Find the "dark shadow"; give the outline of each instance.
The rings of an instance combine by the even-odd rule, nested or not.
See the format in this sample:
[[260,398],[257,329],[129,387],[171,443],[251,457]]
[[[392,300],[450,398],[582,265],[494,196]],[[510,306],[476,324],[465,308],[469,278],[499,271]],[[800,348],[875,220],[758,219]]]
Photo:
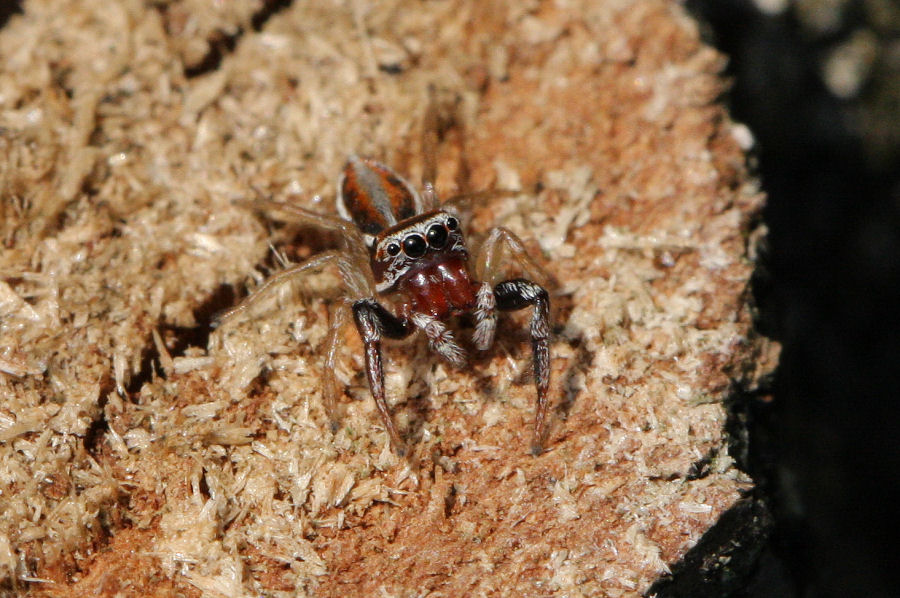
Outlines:
[[[759,174],[769,198],[764,217],[769,229],[769,250],[753,284],[761,331],[781,341],[783,350],[770,404],[756,400],[738,409],[747,426],[731,433],[748,437],[744,462],[775,515],[774,533],[740,596],[894,596],[892,558],[898,529],[896,508],[888,491],[900,466],[896,430],[900,421],[895,395],[900,385],[900,338],[897,311],[900,295],[900,147],[883,147],[875,158],[861,135],[860,118],[875,84],[862,88],[857,97],[841,101],[829,92],[821,78],[823,59],[856,31],[864,29],[883,37],[862,0],[852,0],[842,7],[838,28],[812,36],[793,15],[791,2],[783,15],[762,15],[751,0],[688,0],[687,7],[707,23],[710,40],[730,58],[728,74],[735,83],[730,95],[733,118],[746,123],[756,136]],[[881,115],[887,125],[900,119],[898,107]]]
[[6,24],[13,15],[24,13],[22,6],[22,0],[4,0],[4,2],[0,3],[0,27],[6,26]]
[[[764,546],[771,524],[771,516],[763,502],[750,499],[740,501],[722,515],[717,522],[685,556],[679,563],[672,567],[672,575],[664,577],[652,585],[646,595],[658,598],[718,598],[734,595],[744,587],[744,581],[754,568]],[[776,597],[780,595],[771,587],[769,596]]]
[[[244,28],[240,27],[233,33],[229,34],[219,31],[214,32],[208,41],[210,49],[204,57],[197,64],[185,69],[185,75],[189,78],[198,77],[216,70],[220,67],[224,57],[234,52],[235,48],[245,32]],[[261,9],[253,14],[250,21],[252,30],[257,32],[261,31],[270,18],[292,5],[293,0],[264,0]],[[167,7],[163,3],[159,8],[165,18]]]

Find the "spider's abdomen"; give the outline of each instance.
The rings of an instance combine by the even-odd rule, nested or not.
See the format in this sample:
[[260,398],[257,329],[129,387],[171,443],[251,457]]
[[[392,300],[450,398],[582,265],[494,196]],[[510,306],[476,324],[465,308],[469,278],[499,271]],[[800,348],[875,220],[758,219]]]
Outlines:
[[374,160],[351,156],[345,166],[338,184],[337,209],[342,217],[353,222],[364,234],[373,236],[405,219],[411,218],[421,212],[422,200],[410,183],[390,168]]
[[476,285],[473,285],[468,273],[465,260],[461,258],[452,258],[426,265],[407,274],[399,285],[399,290],[407,295],[413,312],[428,314],[442,321],[452,315],[468,312],[475,308],[476,301]]

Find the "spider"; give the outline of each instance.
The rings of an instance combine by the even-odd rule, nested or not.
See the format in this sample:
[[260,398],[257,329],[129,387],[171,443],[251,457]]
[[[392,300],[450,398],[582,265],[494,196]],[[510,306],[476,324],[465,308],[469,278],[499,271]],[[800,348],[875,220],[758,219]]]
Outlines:
[[[505,248],[521,269],[549,281],[550,277],[527,253],[521,240],[504,227],[492,228],[471,263],[455,203],[473,196],[457,196],[440,205],[432,183],[426,181],[421,194],[393,169],[374,160],[350,156],[338,180],[336,201],[339,217],[320,214],[292,204],[260,199],[261,207],[284,213],[292,220],[338,234],[341,248],[320,253],[301,263],[290,265],[264,282],[257,290],[219,318],[218,325],[228,322],[284,282],[333,264],[338,268],[347,294],[341,307],[332,313],[325,354],[323,401],[334,432],[339,428],[334,415],[338,391],[334,368],[340,333],[350,312],[364,345],[366,371],[369,387],[395,453],[403,457],[407,451],[396,428],[386,400],[382,354],[382,339],[402,339],[421,329],[433,351],[456,367],[465,366],[465,353],[445,323],[451,316],[472,313],[475,323],[473,338],[476,349],[485,351],[493,344],[498,312],[533,307],[530,331],[537,398],[531,452],[534,456],[541,454],[546,433],[550,371],[549,339],[550,335],[549,296],[544,287],[524,277],[499,281],[504,265],[501,255]],[[395,314],[378,299],[393,295],[398,306]]]

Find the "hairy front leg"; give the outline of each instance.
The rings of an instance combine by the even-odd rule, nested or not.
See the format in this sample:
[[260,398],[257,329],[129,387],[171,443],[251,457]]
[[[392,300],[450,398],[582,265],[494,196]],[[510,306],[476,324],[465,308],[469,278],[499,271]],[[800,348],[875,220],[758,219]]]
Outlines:
[[516,310],[532,305],[533,309],[530,331],[532,346],[535,383],[537,393],[534,431],[531,449],[532,454],[536,456],[542,452],[547,430],[547,415],[549,403],[550,361],[549,345],[550,331],[549,306],[549,295],[544,288],[526,279],[515,279],[500,283],[494,289],[498,308],[505,311]]
[[386,399],[381,343],[382,336],[399,339],[408,336],[413,330],[406,319],[398,318],[389,312],[372,297],[355,302],[352,309],[356,325],[364,344],[366,369],[369,386],[378,410],[387,431],[393,450],[400,456],[406,455],[406,448],[395,427]]

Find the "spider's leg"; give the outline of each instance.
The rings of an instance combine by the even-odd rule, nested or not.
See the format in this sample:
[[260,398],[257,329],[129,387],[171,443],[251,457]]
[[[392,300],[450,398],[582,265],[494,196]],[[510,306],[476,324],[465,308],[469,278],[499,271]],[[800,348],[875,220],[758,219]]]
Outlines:
[[514,197],[523,194],[523,191],[519,191],[510,189],[490,189],[486,190],[461,193],[450,197],[442,201],[440,207],[457,215],[468,214],[471,210],[472,206],[482,205],[495,199],[510,197]]
[[[340,272],[350,300],[357,299],[364,293],[373,294],[375,289],[369,284],[365,271],[361,269],[355,256],[344,251],[333,250],[318,254],[304,262],[292,265],[272,276],[238,305],[216,318],[213,327],[221,327],[233,321],[283,285],[305,274],[320,270],[334,264]],[[341,303],[331,312],[331,321],[326,346],[323,379],[323,404],[333,432],[337,430],[336,405],[339,392],[334,373],[334,369],[341,329],[346,322],[347,308],[345,303]]]
[[[433,210],[441,206],[434,188],[437,176],[438,149],[448,131],[455,129],[459,136],[460,149],[463,149],[465,136],[465,118],[461,110],[462,97],[450,90],[440,90],[434,85],[429,85],[427,103],[422,122],[421,151],[423,164],[422,171],[422,181],[424,210]],[[458,185],[464,188],[468,178],[469,170],[463,153],[459,159],[459,171],[456,176]]]
[[514,233],[503,227],[498,227],[491,230],[488,236],[483,242],[477,252],[474,270],[476,280],[482,281],[476,293],[477,299],[476,307],[473,313],[476,321],[476,327],[473,339],[478,350],[485,350],[492,345],[496,328],[497,317],[496,310],[496,300],[493,293],[493,287],[501,278],[504,269],[503,252],[508,251],[514,262],[525,275],[544,284],[550,280],[550,275],[528,255],[522,242]]
[[499,281],[504,271],[504,251],[527,278],[534,280],[544,286],[550,286],[553,282],[553,276],[533,259],[528,253],[521,239],[505,227],[494,227],[490,232],[477,251],[475,270],[476,279],[486,281],[493,285]]
[[307,273],[314,272],[333,264],[337,265],[343,275],[345,270],[349,271],[355,269],[349,258],[345,252],[334,250],[318,254],[303,262],[291,266],[270,277],[261,285],[236,306],[216,317],[213,323],[213,327],[217,328],[225,325],[271,294],[285,283]]
[[530,327],[535,383],[537,393],[534,432],[531,448],[532,454],[536,456],[541,453],[546,433],[547,422],[546,418],[549,401],[550,362],[549,347],[550,328],[549,313],[549,296],[546,290],[537,284],[525,279],[514,279],[502,282],[494,287],[494,293],[498,309],[508,311],[521,309],[529,305],[533,305],[533,313]]
[[428,314],[414,312],[410,316],[410,320],[415,327],[421,329],[425,334],[428,340],[430,349],[456,367],[462,367],[465,363],[465,351],[456,341],[451,331],[444,322],[433,316]]
[[351,235],[356,229],[353,224],[341,218],[319,213],[290,203],[261,198],[252,201],[253,206],[263,210],[279,212],[287,216],[284,220],[315,227],[330,231],[338,231]]
[[322,214],[292,204],[265,199],[258,199],[253,203],[256,207],[268,211],[279,212],[285,216],[284,220],[316,228],[325,231],[337,233],[342,241],[342,249],[346,256],[345,263],[351,265],[350,270],[341,263],[341,272],[350,291],[353,299],[374,295],[374,281],[372,277],[368,254],[363,236],[354,224],[341,218]]
[[375,297],[358,300],[354,303],[352,309],[356,325],[365,347],[366,372],[371,392],[390,439],[394,451],[401,456],[405,455],[406,450],[396,429],[386,401],[381,345],[382,336],[398,339],[407,337],[414,329],[406,319],[395,316],[376,301]]
[[346,302],[341,301],[330,312],[330,321],[328,338],[326,342],[325,359],[323,373],[323,402],[326,413],[329,420],[332,433],[336,433],[339,428],[336,410],[337,398],[340,393],[335,374],[335,364],[339,345],[340,333],[346,323],[349,310]]
[[[478,293],[479,302],[475,309],[476,325],[475,340],[479,347],[492,340],[497,318],[486,299],[481,310],[484,285],[492,286],[496,309],[507,311],[521,309],[529,305],[534,306],[530,330],[531,334],[535,383],[537,392],[534,434],[531,449],[533,455],[541,454],[547,426],[548,395],[550,374],[549,337],[550,332],[549,311],[549,295],[543,286],[553,282],[553,277],[529,256],[522,242],[514,233],[503,227],[493,228],[478,250],[474,271],[477,280],[484,281]],[[520,278],[497,283],[505,269],[504,253],[510,257],[514,263],[529,279]],[[542,284],[528,280],[535,279]]]
[[422,179],[424,210],[431,210],[437,208],[437,197],[433,187],[437,176],[437,149],[439,138],[439,127],[438,108],[435,96],[435,90],[433,85],[428,88],[428,104],[423,118],[421,146],[423,164]]

